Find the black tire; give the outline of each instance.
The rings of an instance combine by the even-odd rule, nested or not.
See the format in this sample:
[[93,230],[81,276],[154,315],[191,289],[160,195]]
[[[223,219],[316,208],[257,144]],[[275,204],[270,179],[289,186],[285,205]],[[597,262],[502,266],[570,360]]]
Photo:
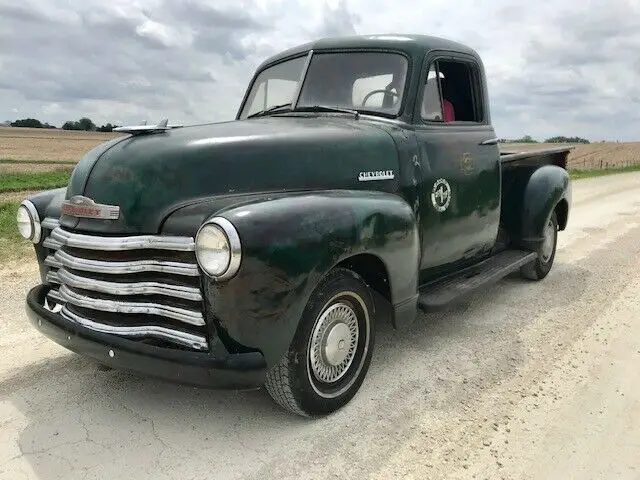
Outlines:
[[[348,269],[335,268],[322,279],[310,297],[291,345],[279,363],[269,370],[266,377],[265,386],[269,394],[280,406],[298,415],[312,417],[327,415],[341,408],[351,400],[360,388],[370,365],[375,336],[374,302],[368,287],[359,275]],[[341,363],[333,366],[330,360]],[[357,337],[353,332],[357,323]]]
[[545,228],[545,240],[538,250],[538,258],[534,261],[522,267],[520,273],[524,278],[532,280],[541,280],[546,277],[552,268],[555,257],[556,249],[557,245],[558,227],[557,217],[555,212],[553,212]]

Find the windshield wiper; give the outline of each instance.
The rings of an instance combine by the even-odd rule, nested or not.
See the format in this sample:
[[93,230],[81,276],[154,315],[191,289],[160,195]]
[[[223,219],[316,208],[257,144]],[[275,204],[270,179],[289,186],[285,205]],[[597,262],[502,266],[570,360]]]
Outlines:
[[277,110],[282,109],[286,107],[291,107],[291,102],[273,106],[269,108],[255,113],[247,116],[246,118],[252,118],[265,115],[273,112]]
[[[360,113],[356,110],[337,107],[333,107],[322,105],[312,105],[310,106],[306,106],[298,107],[293,110],[289,108],[285,111],[318,112],[336,112],[352,114],[358,120]],[[286,103],[284,104],[276,105],[264,110],[252,114],[247,116],[247,119],[266,115],[285,108],[286,107],[291,107],[291,103]]]
[[354,115],[355,119],[358,119],[360,114],[357,110],[347,109],[348,108],[333,107],[321,105],[313,105],[311,106],[306,106],[296,107],[295,111],[307,111],[312,112],[316,111],[327,112],[333,112],[348,113]]

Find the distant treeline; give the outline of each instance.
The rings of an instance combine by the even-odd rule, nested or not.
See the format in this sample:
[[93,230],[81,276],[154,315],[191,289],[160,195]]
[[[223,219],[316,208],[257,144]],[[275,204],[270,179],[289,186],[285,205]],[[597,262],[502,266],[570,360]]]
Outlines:
[[[557,136],[546,139],[542,143],[567,143],[575,144],[577,143],[584,144],[588,144],[591,142],[589,140],[579,137],[574,137]],[[524,137],[517,139],[500,139],[500,143],[541,143],[537,140],[526,134]]]
[[[118,125],[113,125],[110,123],[105,124],[107,125],[97,126],[89,117],[83,117],[76,121],[68,121],[63,124],[61,128],[65,130],[93,131],[104,132],[110,132]],[[8,121],[3,124],[13,127],[37,128],[50,129],[57,129],[57,127],[49,124],[50,123],[44,123],[34,118],[27,118],[14,121]]]
[[[67,121],[60,127],[64,130],[78,130],[87,131],[110,132],[118,126],[110,123],[98,127],[89,117],[84,117],[76,121]],[[10,121],[4,123],[13,127],[45,128],[50,129],[58,128],[47,123],[43,123],[36,119],[32,118],[27,118],[12,122]],[[589,140],[579,137],[574,137],[557,136],[546,139],[543,143],[570,143],[574,144],[578,143],[585,144],[590,144]],[[528,135],[526,135],[518,139],[500,139],[500,143],[542,143]]]

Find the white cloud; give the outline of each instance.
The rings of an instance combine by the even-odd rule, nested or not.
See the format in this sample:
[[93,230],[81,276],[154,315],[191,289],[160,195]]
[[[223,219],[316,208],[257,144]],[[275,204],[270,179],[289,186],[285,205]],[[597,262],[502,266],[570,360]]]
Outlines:
[[165,47],[176,47],[187,46],[191,44],[191,40],[190,35],[185,34],[185,32],[180,32],[174,29],[169,26],[152,20],[146,19],[136,27],[136,33],[141,36],[158,42]]
[[640,128],[640,59],[640,0],[593,0],[578,9],[574,0],[544,0],[526,3],[514,1],[432,0],[428,2],[372,0],[117,0],[105,3],[99,0],[35,0],[0,6],[0,110],[9,118],[18,113],[56,124],[88,114],[96,123],[126,123],[170,117],[171,121],[186,123],[232,119],[255,67],[265,58],[281,50],[329,34],[419,33],[442,36],[467,44],[481,53],[487,71],[493,122],[499,137],[577,135],[594,139],[636,139]]

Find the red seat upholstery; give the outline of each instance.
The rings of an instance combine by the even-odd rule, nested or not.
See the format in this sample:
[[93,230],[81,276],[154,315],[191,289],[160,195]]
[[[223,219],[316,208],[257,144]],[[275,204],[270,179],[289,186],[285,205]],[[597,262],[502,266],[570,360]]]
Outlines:
[[455,121],[455,114],[453,106],[451,102],[446,99],[443,99],[443,110],[444,122],[451,122]]

